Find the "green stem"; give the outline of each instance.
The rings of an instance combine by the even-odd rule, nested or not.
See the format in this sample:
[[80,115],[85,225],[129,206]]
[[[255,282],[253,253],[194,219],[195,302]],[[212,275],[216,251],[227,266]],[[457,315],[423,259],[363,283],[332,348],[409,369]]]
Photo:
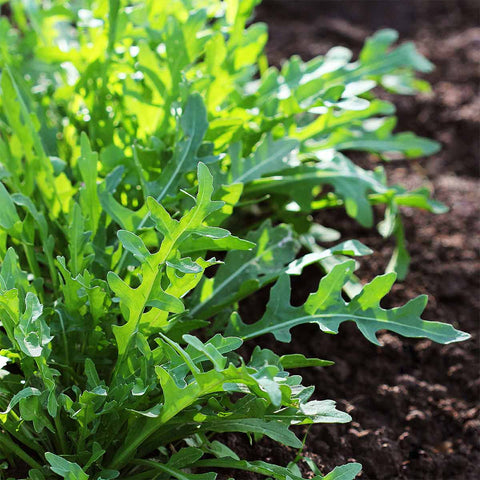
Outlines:
[[[81,428],[78,442],[77,446],[77,450],[78,452],[82,452],[85,448],[87,433],[85,423],[86,425],[85,418],[84,421],[84,426]],[[86,415],[87,414],[83,415],[86,416]]]
[[118,15],[120,8],[120,0],[109,0],[109,27],[108,38],[107,55],[110,57],[114,50],[114,46],[116,37],[117,25]]
[[25,243],[24,242],[23,246],[27,259],[27,261],[32,272],[36,278],[38,278],[42,277],[41,271],[34,251],[32,245],[29,245]]
[[153,478],[157,478],[159,474],[153,470],[148,470],[137,474],[126,477],[124,480],[152,480]]
[[148,466],[154,469],[155,470],[159,470],[164,473],[168,473],[176,478],[178,478],[178,472],[175,470],[170,468],[163,464],[152,461],[146,460],[137,460],[133,463],[140,465],[143,465]]
[[57,415],[54,420],[55,425],[57,432],[56,439],[57,437],[58,441],[61,451],[61,453],[66,454],[68,453],[68,449],[66,441],[65,433],[60,419],[60,415]]
[[[65,352],[65,362],[66,366],[70,367],[69,349],[66,332],[64,321],[62,313],[59,309],[55,309],[55,311],[59,317],[60,323],[62,330],[62,339],[63,345]],[[71,375],[70,371],[68,375]]]
[[[183,399],[179,399],[167,409],[164,408],[161,415],[145,425],[140,431],[135,439],[124,445],[113,458],[109,468],[118,470],[125,465],[129,458],[137,449],[141,445],[160,428],[166,424],[179,413],[194,403],[201,397],[216,392],[219,386],[226,382],[223,378],[211,384],[204,390],[199,391],[188,398]],[[231,382],[235,381],[232,377]]]
[[30,466],[30,467],[39,469],[43,466],[34,459],[15,443],[7,436],[8,435],[4,433],[0,435],[0,444],[7,452],[11,452]]
[[[120,0],[109,0],[109,11],[108,18],[109,22],[108,31],[108,41],[105,60],[103,63],[101,73],[101,81],[102,83],[99,96],[100,101],[98,107],[98,109],[102,115],[105,113],[108,91],[108,73],[114,50],[117,28],[118,15],[120,8]],[[96,133],[92,132],[91,131],[90,127],[94,128],[93,121],[89,123],[89,127],[90,139],[92,140],[97,138]]]
[[43,247],[47,261],[47,265],[49,270],[50,275],[53,286],[54,291],[56,291],[58,287],[58,283],[57,272],[55,266],[53,257],[50,255],[46,242],[43,242]]
[[261,466],[249,464],[245,465],[240,461],[236,461],[232,459],[209,459],[205,460],[200,460],[196,462],[190,467],[215,468],[224,468],[240,470],[252,472],[260,474],[266,476],[271,477],[272,473],[270,470],[265,468]]
[[[152,422],[142,430],[136,438],[127,445],[124,445],[122,449],[114,457],[109,468],[114,469],[118,469],[124,466],[125,462],[131,454],[133,454],[141,444],[163,425],[164,425],[181,411],[188,406],[180,403],[166,415],[162,418],[160,422]],[[197,399],[192,397],[190,404],[194,403]]]
[[29,429],[26,423],[22,423],[18,417],[13,410],[9,412],[9,416],[13,418],[16,423],[15,425],[10,425],[8,421],[2,425],[2,428],[18,441],[37,453],[41,456],[43,454],[43,450],[39,444],[34,438]]

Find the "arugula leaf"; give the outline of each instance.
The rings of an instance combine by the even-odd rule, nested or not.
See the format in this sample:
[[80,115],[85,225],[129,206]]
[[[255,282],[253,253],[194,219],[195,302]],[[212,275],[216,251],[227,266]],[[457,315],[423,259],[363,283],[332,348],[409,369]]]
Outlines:
[[88,219],[88,224],[94,238],[101,214],[101,206],[97,191],[97,170],[98,154],[92,151],[87,135],[82,131],[81,138],[81,155],[78,164],[82,178],[86,186],[80,192],[80,203],[84,214]]
[[[206,228],[203,222],[211,213],[221,208],[222,202],[210,200],[213,192],[213,178],[205,164],[201,163],[198,166],[198,180],[199,184],[196,205],[183,216],[179,221],[172,219],[166,210],[150,196],[147,202],[151,216],[157,230],[162,234],[163,238],[159,251],[151,255],[146,251],[139,238],[126,233],[119,232],[120,239],[124,241],[127,248],[134,252],[139,259],[144,259],[141,266],[142,276],[142,283],[136,288],[131,288],[113,272],[109,272],[108,281],[110,286],[120,299],[120,304],[126,323],[121,326],[112,326],[117,342],[119,355],[119,366],[124,362],[133,337],[138,333],[142,323],[142,317],[146,307],[150,307],[167,312],[180,313],[184,310],[183,303],[177,298],[165,292],[161,286],[161,278],[163,274],[162,266],[170,262],[170,266],[178,269],[179,264],[175,262],[176,254],[182,242],[193,234],[201,236],[212,236],[212,228]],[[228,231],[222,231],[221,237],[230,235]],[[186,266],[185,259],[182,265]],[[199,273],[192,271],[188,273]]]
[[46,452],[45,456],[50,465],[51,470],[58,475],[67,480],[88,480],[89,476],[84,472],[80,466],[76,463],[71,462],[61,457],[50,452]]
[[386,310],[380,307],[379,302],[389,291],[395,279],[395,274],[390,273],[377,277],[363,288],[361,292],[347,304],[341,296],[342,287],[352,274],[354,267],[354,261],[348,261],[334,267],[322,280],[317,291],[311,295],[302,307],[292,307],[288,300],[291,292],[288,276],[282,276],[273,288],[265,315],[256,323],[245,325],[238,317],[234,317],[234,322],[228,330],[229,334],[237,335],[244,339],[253,338],[266,333],[273,333],[276,339],[285,342],[291,341],[290,328],[306,323],[317,323],[322,331],[329,333],[338,333],[339,324],[348,320],[354,321],[364,336],[373,343],[381,345],[376,336],[377,331],[386,329],[408,337],[429,338],[439,343],[449,343],[470,338],[469,334],[457,330],[447,324],[422,320],[420,316],[426,305],[426,296],[420,296],[410,301],[402,307]]
[[218,270],[215,276],[211,279],[204,278],[197,289],[198,293],[192,297],[190,315],[200,318],[207,318],[217,312],[224,306],[239,300],[274,280],[282,271],[286,264],[293,260],[298,247],[291,230],[285,224],[274,227],[267,221],[258,229],[247,235],[247,240],[255,244],[256,248],[249,251],[234,251],[228,253],[222,266]]
[[[159,177],[154,183],[149,185],[149,194],[155,197],[157,202],[176,191],[179,182],[182,175],[196,169],[199,161],[208,163],[216,160],[216,157],[199,158],[197,154],[206,132],[208,128],[207,113],[202,98],[199,94],[192,94],[188,99],[179,122],[185,137],[177,143],[174,154]],[[174,56],[178,56],[175,52]]]
[[10,230],[15,224],[15,223],[20,221],[19,217],[14,204],[4,185],[0,181],[0,200],[2,207],[0,211],[0,226],[6,230]]
[[318,163],[314,166],[305,165],[292,169],[284,174],[256,181],[246,188],[246,194],[260,194],[270,192],[277,192],[283,195],[287,195],[295,201],[303,209],[310,211],[313,206],[314,189],[321,185],[327,184],[332,185],[339,196],[344,199],[347,214],[356,219],[364,226],[373,226],[373,215],[367,193],[383,194],[388,191],[380,176],[374,172],[368,172],[355,165],[343,155],[338,154],[329,162]]
[[362,468],[360,464],[352,462],[348,464],[337,467],[330,473],[323,477],[323,480],[352,480],[360,473]]
[[[209,468],[220,468],[235,469],[252,472],[258,474],[278,480],[303,480],[302,476],[295,475],[289,468],[287,468],[261,461],[254,461],[238,460],[231,458],[220,458],[216,459],[200,460],[194,464],[195,466]],[[321,477],[314,477],[314,479],[318,479]]]
[[229,183],[238,183],[236,182],[246,183],[259,178],[266,174],[280,171],[284,169],[288,166],[288,156],[294,149],[298,147],[298,141],[291,139],[282,139],[275,142],[270,133],[262,139],[253,153],[248,157],[243,159],[237,155],[240,153],[235,151],[236,155],[231,158],[231,167],[228,179]]

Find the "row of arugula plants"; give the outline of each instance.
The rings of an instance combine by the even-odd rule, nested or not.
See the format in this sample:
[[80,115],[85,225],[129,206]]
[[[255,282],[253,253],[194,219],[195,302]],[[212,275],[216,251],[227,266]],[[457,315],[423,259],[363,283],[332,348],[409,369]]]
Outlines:
[[[397,277],[404,278],[409,265],[399,207],[418,207],[437,213],[446,210],[423,189],[414,191],[388,184],[381,165],[372,171],[357,167],[343,152],[368,150],[384,160],[433,154],[439,145],[410,133],[395,133],[394,105],[375,96],[376,87],[405,95],[428,90],[428,84],[415,76],[415,72],[428,72],[433,66],[408,43],[392,49],[398,35],[386,29],[369,38],[356,61],[348,49],[337,47],[307,63],[294,56],[279,69],[269,66],[265,55],[266,25],[250,23],[256,0],[199,0],[135,1],[54,0],[30,2],[10,1],[0,22],[0,322],[0,452],[4,478],[52,479],[144,479],[213,480],[221,468],[237,469],[280,480],[303,479],[298,462],[283,466],[242,459],[214,435],[227,432],[246,434],[256,441],[264,435],[301,453],[302,443],[291,426],[350,421],[349,415],[336,409],[333,400],[312,400],[314,389],[289,372],[290,368],[327,366],[332,363],[297,353],[281,356],[256,346],[248,359],[238,353],[241,344],[271,333],[278,342],[291,342],[290,328],[314,322],[322,333],[335,334],[344,321],[353,321],[366,339],[378,345],[377,332],[386,329],[408,337],[425,337],[443,344],[469,338],[448,324],[421,320],[427,297],[421,296],[398,308],[386,310],[379,305]],[[382,237],[394,236],[397,245],[386,272],[363,287],[355,276],[355,258],[372,252],[356,240],[346,240],[329,249],[320,246],[340,235],[313,222],[312,215],[320,209],[342,208],[362,226],[374,226],[373,205],[383,205],[384,217],[377,226]],[[290,305],[290,277],[312,264],[318,265],[319,286],[300,307]],[[239,302],[270,286],[270,298],[262,318],[238,313]],[[316,480],[353,479],[362,468],[357,462],[338,467],[326,475],[308,460]]]

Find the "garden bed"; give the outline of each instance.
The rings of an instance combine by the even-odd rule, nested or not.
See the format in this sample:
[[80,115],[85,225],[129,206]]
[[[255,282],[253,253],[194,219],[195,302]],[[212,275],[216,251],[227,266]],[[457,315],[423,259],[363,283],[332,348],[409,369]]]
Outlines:
[[[480,459],[478,404],[479,221],[478,125],[478,9],[470,2],[265,1],[253,19],[268,22],[272,36],[266,52],[274,66],[296,53],[304,60],[328,53],[307,64],[294,56],[280,71],[268,68],[263,49],[267,38],[264,24],[245,28],[257,0],[221,2],[188,1],[126,5],[114,0],[90,8],[64,8],[60,1],[41,11],[11,2],[2,7],[0,50],[0,347],[0,478],[131,480],[151,478],[252,480],[264,476],[281,480],[353,480],[363,467],[363,479],[478,479]],[[404,40],[411,40],[439,68],[425,79],[433,83],[433,93],[415,73],[431,71],[431,63]],[[358,283],[353,274],[355,262],[342,257],[370,254],[364,243],[376,252],[358,260]],[[398,93],[424,92],[415,96],[392,96],[384,90]],[[384,157],[418,159],[391,161],[382,169]],[[371,227],[381,221],[383,238]]]
[[[480,40],[479,11],[474,2],[297,2],[265,1],[256,18],[269,24],[270,39],[267,49],[271,61],[279,65],[284,57],[297,53],[305,60],[325,52],[334,45],[344,45],[358,53],[365,37],[380,27],[393,27],[399,30],[401,38],[414,40],[420,51],[436,65],[436,70],[426,77],[432,84],[433,94],[411,97],[396,97],[400,130],[409,129],[442,142],[443,148],[437,155],[418,161],[394,162],[386,166],[390,181],[413,187],[429,183],[436,198],[451,207],[448,214],[434,215],[417,210],[405,210],[406,234],[412,259],[411,270],[405,282],[396,284],[388,300],[390,306],[398,305],[419,294],[426,293],[430,298],[424,318],[452,323],[473,335],[466,344],[442,346],[386,334],[382,335],[383,349],[359,340],[355,328],[344,327],[338,336],[319,335],[316,326],[294,330],[294,341],[284,350],[334,360],[336,365],[327,369],[316,368],[302,373],[307,382],[316,385],[317,398],[335,398],[353,417],[353,423],[342,426],[315,426],[310,429],[304,452],[326,469],[353,460],[363,463],[362,479],[476,479],[480,475],[479,364],[479,290],[480,278],[478,205],[480,200],[479,165],[479,74],[478,67]],[[341,225],[344,238],[357,238],[374,249],[375,254],[361,261],[360,277],[365,281],[384,270],[392,251],[392,244],[371,231],[358,227],[339,210],[318,214],[317,221],[323,225],[337,228]],[[265,440],[258,446],[243,446],[253,459],[261,452],[264,457],[282,463],[296,456]],[[310,292],[318,280],[318,271],[311,269],[311,284],[305,287],[305,277],[297,287]],[[361,162],[374,162],[371,158],[359,156]]]

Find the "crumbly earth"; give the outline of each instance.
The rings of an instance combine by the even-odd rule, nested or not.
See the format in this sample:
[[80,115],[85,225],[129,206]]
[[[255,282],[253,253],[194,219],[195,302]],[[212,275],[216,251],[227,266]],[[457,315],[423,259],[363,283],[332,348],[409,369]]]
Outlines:
[[[274,344],[275,351],[298,352],[335,361],[335,366],[301,371],[306,383],[316,385],[316,398],[334,398],[353,418],[352,424],[311,427],[304,450],[325,472],[337,465],[354,460],[363,463],[362,479],[453,479],[472,480],[480,478],[480,351],[479,346],[480,276],[479,154],[480,150],[480,27],[480,8],[475,1],[321,1],[264,1],[255,20],[268,22],[270,33],[268,53],[272,63],[280,64],[282,59],[296,53],[305,60],[325,52],[334,45],[345,45],[358,54],[365,37],[381,27],[399,29],[401,40],[414,40],[417,46],[437,67],[427,78],[434,88],[431,94],[414,97],[392,97],[398,108],[398,130],[410,130],[442,142],[443,150],[431,158],[389,163],[386,167],[390,181],[413,188],[428,184],[436,198],[451,207],[449,213],[440,215],[409,209],[404,210],[406,234],[412,259],[411,270],[405,282],[396,284],[384,306],[400,305],[419,294],[427,294],[430,300],[423,318],[451,323],[472,334],[472,339],[465,343],[442,346],[426,341],[405,339],[386,333],[381,336],[383,349],[368,343],[352,325],[346,325],[337,336],[322,335],[316,327],[295,329],[291,345]],[[376,253],[362,261],[358,273],[363,282],[383,272],[393,249],[392,242],[383,240],[377,233],[363,229],[338,210],[318,213],[316,219],[320,224],[341,230],[345,238],[357,238],[374,249]],[[269,460],[284,465],[295,458],[296,452],[280,447],[265,439],[251,447],[243,437],[227,436],[228,443],[247,458]],[[319,272],[312,268],[307,279],[297,282],[296,294],[298,302],[317,287]],[[372,166],[377,159],[355,155],[355,159]],[[229,471],[237,480],[258,477]],[[273,347],[273,342],[266,340],[263,345]],[[264,307],[250,304],[250,309]]]

